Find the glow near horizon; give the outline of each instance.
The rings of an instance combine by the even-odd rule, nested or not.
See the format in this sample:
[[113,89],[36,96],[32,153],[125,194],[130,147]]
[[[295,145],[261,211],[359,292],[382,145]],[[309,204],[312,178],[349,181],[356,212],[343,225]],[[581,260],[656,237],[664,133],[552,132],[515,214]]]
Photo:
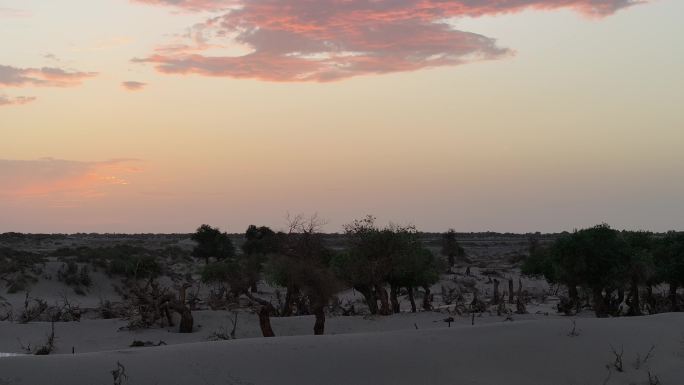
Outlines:
[[[454,20],[455,28],[497,39],[497,45],[515,51],[514,55],[483,62],[379,75],[365,75],[328,83],[279,82],[158,73],[151,63],[132,63],[130,59],[145,57],[189,26],[204,20],[208,15],[117,0],[99,2],[1,1],[0,8],[22,11],[0,17],[3,36],[0,65],[22,68],[55,67],[98,74],[76,86],[0,88],[0,95],[36,97],[31,103],[0,107],[0,231],[62,232],[89,231],[146,232],[189,232],[202,222],[217,225],[231,232],[241,232],[251,223],[282,227],[286,213],[317,213],[330,222],[326,230],[337,231],[342,224],[369,213],[381,221],[410,222],[429,232],[453,227],[460,231],[560,231],[605,222],[619,228],[645,228],[659,231],[684,228],[684,154],[679,150],[684,141],[683,101],[684,31],[679,19],[684,3],[664,0],[631,7],[601,19],[587,18],[569,10],[536,11]],[[128,81],[145,83],[139,91],[127,91],[121,84]]]

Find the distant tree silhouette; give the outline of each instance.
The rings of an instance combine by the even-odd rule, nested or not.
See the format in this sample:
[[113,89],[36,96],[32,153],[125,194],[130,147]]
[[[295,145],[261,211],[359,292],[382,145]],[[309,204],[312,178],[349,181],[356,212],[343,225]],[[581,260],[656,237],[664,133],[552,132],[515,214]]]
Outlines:
[[629,297],[627,303],[629,306],[629,315],[637,316],[642,314],[640,297],[639,292],[639,287],[647,284],[653,280],[656,275],[656,268],[653,253],[655,245],[655,241],[652,233],[643,231],[624,231],[622,235],[627,243],[628,247],[629,262],[625,270],[626,276],[623,278],[629,287]]
[[283,233],[278,234],[268,227],[264,226],[258,227],[254,225],[250,225],[245,233],[245,241],[242,245],[243,256],[246,260],[246,272],[250,277],[250,288],[253,293],[257,291],[257,284],[263,269],[263,265],[266,261],[269,255],[275,254],[279,252],[283,239]]
[[464,249],[461,247],[456,238],[456,233],[454,229],[449,229],[447,232],[442,234],[442,243],[441,254],[447,257],[448,261],[449,267],[453,267],[457,259],[463,257],[465,253]]
[[286,298],[283,310],[283,315],[291,315],[296,302],[297,313],[302,314],[313,314],[315,317],[314,334],[319,335],[324,334],[325,326],[325,309],[339,288],[336,278],[328,266],[333,253],[323,244],[323,237],[320,231],[322,223],[316,216],[307,219],[301,216],[297,216],[289,220],[289,233],[282,235],[277,254],[272,254],[266,267],[266,275],[270,281],[287,289]]
[[[429,307],[430,287],[438,278],[439,264],[430,251],[424,248],[414,227],[392,225],[382,228],[376,226],[374,217],[368,216],[344,226],[348,244],[348,249],[334,256],[332,264],[337,276],[363,295],[372,314],[388,315],[399,310],[398,293],[401,288],[406,288],[415,312],[414,289],[421,286],[425,288],[424,307]],[[390,285],[390,296],[386,289],[386,285]]]
[[527,259],[523,267],[523,273],[544,276],[552,283],[560,283],[567,286],[572,307],[578,305],[579,298],[576,286],[582,285],[592,292],[593,304],[597,316],[602,317],[608,315],[612,305],[622,301],[612,301],[613,292],[618,291],[618,298],[625,293],[622,291],[624,278],[627,274],[630,259],[629,248],[628,244],[618,231],[612,229],[606,224],[600,225],[566,234],[557,239],[550,248],[539,249]]
[[232,242],[227,233],[222,232],[218,229],[205,224],[199,227],[194,234],[192,234],[191,239],[197,243],[192,253],[195,258],[202,259],[208,264],[210,258],[214,258],[217,260],[221,260],[234,257],[235,255],[235,249]]
[[669,298],[671,307],[671,311],[679,311],[680,309],[677,293],[677,289],[684,285],[684,233],[671,231],[666,234],[656,247],[655,258],[655,262],[659,278],[659,280],[668,283],[669,287]]

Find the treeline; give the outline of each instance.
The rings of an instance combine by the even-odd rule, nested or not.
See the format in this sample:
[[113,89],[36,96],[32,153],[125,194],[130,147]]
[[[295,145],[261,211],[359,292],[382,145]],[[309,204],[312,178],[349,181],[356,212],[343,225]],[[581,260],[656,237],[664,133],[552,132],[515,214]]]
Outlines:
[[[245,242],[241,245],[242,253],[236,252],[229,235],[207,225],[201,226],[191,237],[197,244],[191,255],[206,262],[202,274],[203,281],[223,286],[231,297],[244,296],[263,305],[262,321],[267,324],[269,313],[282,316],[312,314],[316,317],[314,332],[321,335],[324,331],[325,310],[335,295],[343,288],[353,288],[363,296],[371,314],[388,315],[400,311],[399,300],[400,292],[408,294],[413,312],[418,311],[414,293],[419,287],[424,290],[422,307],[430,310],[430,286],[438,281],[440,273],[446,269],[445,262],[424,246],[416,229],[411,226],[390,225],[383,227],[377,225],[374,218],[370,216],[345,225],[346,247],[339,251],[327,247],[320,229],[321,223],[315,218],[296,217],[291,222],[287,231],[276,232],[267,227],[250,226],[245,233]],[[252,295],[261,276],[272,284],[285,289],[284,299],[275,306],[265,303]],[[464,252],[452,235],[444,248],[445,255],[452,255],[451,261]]]
[[[582,308],[591,306],[598,317],[623,314],[622,303],[627,305],[627,314],[632,315],[650,314],[667,311],[681,311],[681,305],[677,290],[684,285],[684,233],[674,232],[655,234],[644,231],[617,231],[604,224],[564,234],[558,238],[550,246],[542,247],[532,241],[530,256],[523,264],[523,274],[544,276],[549,282],[564,285],[569,295],[560,302],[559,311],[569,314],[579,312]],[[667,295],[661,295],[657,289],[667,287]]]

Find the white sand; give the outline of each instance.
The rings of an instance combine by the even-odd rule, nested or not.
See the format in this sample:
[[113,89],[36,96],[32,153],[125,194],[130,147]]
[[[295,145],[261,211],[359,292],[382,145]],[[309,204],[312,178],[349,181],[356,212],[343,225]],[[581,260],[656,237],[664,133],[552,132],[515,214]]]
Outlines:
[[[88,385],[113,383],[110,372],[118,361],[124,365],[129,378],[127,384],[220,384],[349,385],[406,384],[569,385],[602,384],[608,373],[606,367],[614,358],[609,346],[624,347],[625,373],[618,373],[614,369],[608,384],[647,384],[647,369],[658,375],[663,385],[684,384],[684,313],[632,318],[596,319],[585,318],[578,321],[580,336],[568,337],[570,322],[566,319],[552,319],[492,323],[473,326],[465,325],[447,328],[321,336],[307,336],[241,339],[221,342],[207,342],[69,355],[11,357],[0,359],[0,384],[43,384]],[[644,356],[652,345],[656,346],[653,358],[639,371],[633,367],[637,354]],[[292,318],[308,324],[308,318]]]

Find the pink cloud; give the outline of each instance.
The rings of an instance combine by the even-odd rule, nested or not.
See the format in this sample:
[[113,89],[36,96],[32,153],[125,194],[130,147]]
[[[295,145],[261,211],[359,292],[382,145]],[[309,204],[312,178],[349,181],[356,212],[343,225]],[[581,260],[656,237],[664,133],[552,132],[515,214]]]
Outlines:
[[224,9],[230,6],[232,6],[239,2],[238,0],[131,0],[135,2],[156,5],[171,6],[194,11],[207,11]]
[[9,97],[4,95],[0,95],[0,107],[2,106],[19,105],[27,104],[33,102],[38,98],[35,97],[29,97],[23,96],[13,97]]
[[21,10],[10,8],[0,7],[0,18],[21,18],[30,17],[31,15],[29,12]]
[[127,90],[130,91],[139,91],[143,89],[143,88],[147,86],[147,83],[140,82],[136,81],[126,81],[121,83],[122,87]]
[[41,201],[62,202],[67,201],[74,202],[101,197],[107,194],[113,186],[124,186],[129,184],[127,176],[141,171],[137,166],[138,160],[132,159],[117,159],[92,162],[64,160],[49,158],[34,160],[16,160],[0,159],[0,198],[11,201],[36,199]]
[[86,79],[96,76],[96,73],[88,72],[71,71],[54,67],[30,68],[20,68],[4,65],[0,65],[0,88],[7,87],[24,87],[28,86],[41,87],[66,87],[79,85]]
[[[507,56],[512,51],[497,46],[495,40],[481,35],[454,29],[446,20],[462,17],[472,17],[517,12],[527,9],[547,10],[564,8],[573,9],[583,14],[596,17],[607,16],[621,9],[644,2],[640,0],[393,0],[378,1],[358,0],[243,0],[225,1],[187,0],[136,0],[143,3],[173,6],[189,10],[215,10],[233,6],[221,14],[193,27],[186,43],[160,47],[154,55],[133,61],[152,63],[160,72],[172,74],[192,74],[277,81],[331,81],[362,75],[410,71],[432,67],[457,65],[482,60],[495,59]],[[240,56],[221,56],[207,51],[236,42],[252,51]]]

